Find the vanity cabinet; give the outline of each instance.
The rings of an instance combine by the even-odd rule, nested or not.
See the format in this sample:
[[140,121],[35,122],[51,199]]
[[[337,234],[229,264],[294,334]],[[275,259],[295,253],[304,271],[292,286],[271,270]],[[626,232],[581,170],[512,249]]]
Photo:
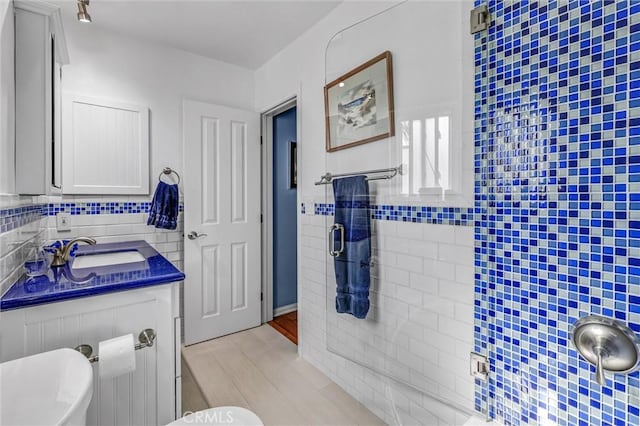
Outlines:
[[60,9],[44,2],[16,1],[14,5],[15,17],[15,88],[16,113],[15,132],[16,192],[20,194],[31,194],[35,195],[55,193],[61,182],[60,115],[60,90],[61,66],[68,63],[68,58]]
[[115,378],[101,379],[99,373],[99,362],[92,364],[94,372],[93,396],[87,413],[87,425],[164,425],[174,420],[176,412],[180,412],[180,401],[176,394],[176,384],[180,385],[180,331],[177,282],[28,307],[0,312],[0,362],[6,361],[64,347],[74,348],[82,343],[92,345],[94,355],[98,353],[99,342],[132,332],[136,343],[141,330],[153,327],[157,336],[153,346],[136,351],[136,371]]

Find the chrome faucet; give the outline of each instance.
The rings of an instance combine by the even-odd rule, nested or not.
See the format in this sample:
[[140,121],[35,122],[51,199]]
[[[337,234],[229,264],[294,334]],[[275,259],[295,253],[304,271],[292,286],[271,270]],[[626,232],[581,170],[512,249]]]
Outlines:
[[54,253],[54,258],[51,264],[51,267],[55,267],[62,266],[66,265],[70,253],[75,243],[82,242],[92,245],[96,245],[96,240],[92,238],[88,237],[80,237],[73,239],[66,244],[61,247],[56,249]]

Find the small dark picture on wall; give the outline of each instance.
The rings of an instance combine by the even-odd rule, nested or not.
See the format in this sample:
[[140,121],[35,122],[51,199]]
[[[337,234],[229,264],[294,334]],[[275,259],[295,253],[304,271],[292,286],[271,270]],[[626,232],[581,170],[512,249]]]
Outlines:
[[289,144],[289,160],[290,165],[289,170],[289,189],[297,189],[297,142],[292,140]]

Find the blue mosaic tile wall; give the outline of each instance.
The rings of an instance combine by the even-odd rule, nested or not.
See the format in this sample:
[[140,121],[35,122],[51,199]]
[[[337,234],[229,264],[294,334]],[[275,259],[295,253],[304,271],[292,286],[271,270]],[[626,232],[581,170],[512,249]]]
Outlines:
[[593,368],[580,358],[570,341],[571,325],[579,318],[593,313],[618,319],[640,334],[640,1],[499,1],[493,0],[488,3],[493,22],[489,31],[476,36],[475,65],[476,87],[476,259],[476,350],[490,355],[491,375],[488,391],[478,381],[476,395],[477,409],[489,406],[490,414],[508,425],[541,424],[578,425],[640,425],[640,381],[638,372],[628,376],[609,374],[606,387],[593,382]]

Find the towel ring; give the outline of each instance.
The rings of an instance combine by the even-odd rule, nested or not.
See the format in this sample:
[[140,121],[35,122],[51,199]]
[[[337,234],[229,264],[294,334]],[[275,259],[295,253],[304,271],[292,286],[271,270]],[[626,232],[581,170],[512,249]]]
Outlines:
[[178,180],[177,184],[180,184],[180,179],[181,181],[180,175],[174,170],[169,167],[165,167],[159,175],[158,179],[161,181],[162,175],[168,175],[172,174],[172,173],[176,175]]

